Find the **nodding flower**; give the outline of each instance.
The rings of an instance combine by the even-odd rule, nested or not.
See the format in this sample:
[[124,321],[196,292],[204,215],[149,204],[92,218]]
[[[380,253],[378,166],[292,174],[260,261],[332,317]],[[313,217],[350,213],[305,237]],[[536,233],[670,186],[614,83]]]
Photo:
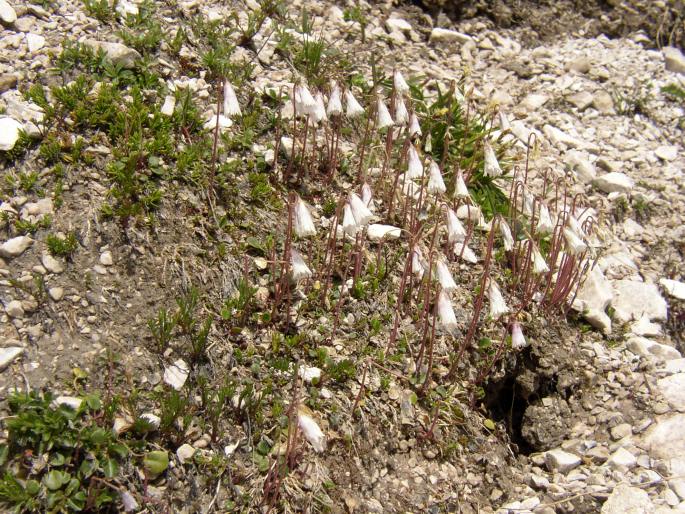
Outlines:
[[402,74],[399,70],[395,70],[393,76],[393,82],[395,91],[401,95],[408,92],[410,88],[409,87]]
[[488,295],[490,307],[490,315],[493,319],[497,319],[503,315],[508,313],[509,309],[495,280],[490,277],[488,289]]
[[450,208],[446,208],[446,224],[448,236],[448,242],[452,243],[461,242],[465,240],[467,234],[465,229],[463,225],[459,219],[458,220],[457,214]]
[[466,245],[465,240],[460,242],[456,242],[454,246],[453,253],[457,256],[461,256],[461,259],[467,262],[474,264],[478,263],[478,258],[475,253],[471,248]]
[[440,257],[436,260],[435,271],[435,275],[443,290],[448,292],[456,289],[457,285],[452,276],[444,259],[445,258]]
[[383,100],[380,95],[377,98],[377,108],[376,129],[382,129],[394,125],[394,122]]
[[499,224],[500,232],[503,240],[504,248],[506,252],[512,251],[515,243],[510,229],[508,225],[504,219],[500,219]]
[[223,114],[228,117],[241,116],[241,111],[239,103],[234,89],[229,81],[225,79],[224,83],[223,96]]
[[549,268],[537,246],[534,246],[532,251],[533,267],[533,274],[540,274],[544,273],[549,272]]
[[427,187],[427,191],[433,194],[442,193],[446,193],[446,186],[443,179],[441,171],[437,163],[432,159],[430,159],[429,166],[429,181]]
[[321,92],[318,92],[315,96],[315,107],[311,110],[312,118],[315,123],[323,122],[327,121],[327,117],[325,105],[323,96]]
[[417,135],[421,137],[422,133],[421,128],[417,117],[415,113],[412,113],[410,117],[409,124],[408,132],[410,137],[413,137]]
[[516,350],[522,349],[528,346],[528,342],[526,340],[522,331],[521,325],[517,322],[513,322],[511,328],[511,336],[512,348]]
[[361,198],[365,205],[371,210],[373,210],[373,192],[369,184],[365,182],[362,186],[361,191]]
[[428,266],[426,261],[419,246],[414,246],[411,251],[412,251],[412,256],[411,267],[412,273],[420,279],[422,278]]
[[408,123],[409,119],[409,114],[405,105],[404,101],[400,95],[396,95],[395,100],[395,112],[394,112],[396,124],[400,125],[404,125]]
[[349,202],[346,202],[343,208],[343,212],[342,229],[345,234],[352,236],[356,235],[360,228],[355,219],[353,215],[351,206],[350,206]]
[[350,89],[345,90],[346,116],[351,119],[356,118],[364,114],[364,109],[354,96]]
[[294,249],[291,249],[291,272],[292,280],[297,283],[312,276],[312,272],[305,262],[301,254]]
[[408,170],[406,175],[407,179],[417,179],[423,177],[423,166],[420,158],[418,152],[413,144],[414,143],[410,143],[408,150]]
[[304,201],[297,195],[294,206],[293,221],[293,227],[295,234],[299,237],[306,237],[316,234],[316,229],[311,215],[309,209]]
[[574,231],[567,227],[563,229],[563,234],[565,239],[568,252],[572,255],[577,255],[581,254],[587,250],[587,245]]
[[312,416],[311,416],[301,408],[298,411],[298,426],[308,441],[316,452],[321,453],[325,451],[326,445],[326,440],[324,434]]
[[458,327],[457,321],[451,300],[445,291],[440,291],[437,303],[438,315],[441,328],[450,333],[454,333]]
[[309,90],[305,85],[300,84],[295,87],[295,108],[297,113],[303,115],[307,116],[311,115],[316,107],[316,101]]
[[462,171],[458,169],[457,173],[454,196],[457,198],[469,198],[470,194],[464,180]]
[[536,230],[541,233],[546,234],[551,233],[554,229],[554,225],[550,215],[549,209],[547,207],[544,203],[540,202],[539,218],[537,223]]
[[566,223],[568,227],[576,233],[580,237],[586,237],[587,235],[583,229],[582,226],[578,220],[573,214],[569,213]]
[[503,174],[494,151],[492,147],[488,141],[484,141],[484,175],[495,178]]
[[343,112],[342,102],[340,89],[337,82],[333,81],[331,87],[331,91],[328,102],[326,112],[329,117],[340,116]]
[[349,193],[349,198],[348,202],[351,208],[352,213],[355,220],[358,226],[364,226],[368,224],[371,220],[373,218],[373,214],[357,194],[353,192]]

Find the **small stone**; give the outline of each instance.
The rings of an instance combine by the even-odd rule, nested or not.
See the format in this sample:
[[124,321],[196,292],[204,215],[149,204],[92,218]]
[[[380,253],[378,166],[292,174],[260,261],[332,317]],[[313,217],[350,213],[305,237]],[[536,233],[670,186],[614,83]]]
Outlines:
[[150,427],[155,429],[159,428],[159,427],[161,423],[161,418],[158,416],[152,413],[144,413],[140,415],[140,419],[141,419],[147,422],[150,426]]
[[534,489],[541,490],[545,490],[549,487],[550,483],[546,477],[534,474],[530,475],[530,484]]
[[103,252],[100,257],[100,263],[105,266],[112,266],[113,264],[113,259],[112,254],[109,250],[104,252]]
[[0,348],[0,371],[4,371],[12,362],[24,352],[24,349],[20,347],[10,346],[12,347]]
[[584,183],[590,182],[596,178],[596,171],[594,166],[587,158],[586,154],[577,150],[572,149],[567,152],[564,159],[566,167],[575,173],[578,179]]
[[576,455],[564,451],[560,449],[554,449],[545,453],[545,464],[550,471],[557,471],[564,474],[580,465],[581,459]]
[[141,55],[134,49],[128,47],[120,43],[116,43],[87,39],[83,43],[92,48],[96,52],[101,49],[104,51],[110,61],[123,67],[129,69],[134,67],[137,60],[141,59]]
[[582,73],[584,74],[589,72],[591,68],[592,64],[591,60],[586,57],[581,57],[566,64],[566,69],[570,71],[574,71],[578,73]]
[[673,145],[666,146],[661,146],[657,148],[654,152],[657,157],[662,160],[667,161],[672,161],[676,159],[678,155],[678,147]]
[[411,24],[405,20],[401,18],[396,18],[392,17],[385,20],[385,26],[388,32],[401,32],[407,34],[411,32],[412,28]]
[[81,398],[69,396],[59,396],[52,402],[58,406],[65,406],[69,407],[74,410],[79,409],[83,401]]
[[26,40],[28,45],[29,51],[32,53],[36,52],[45,46],[46,41],[45,37],[36,34],[28,33],[26,36]]
[[664,47],[662,50],[664,56],[665,64],[666,69],[678,73],[685,74],[685,57],[681,51],[677,48],[673,47]]
[[186,443],[180,446],[177,450],[176,454],[181,464],[184,464],[191,459],[192,459],[197,450],[191,445]]
[[42,265],[44,266],[46,270],[52,273],[58,274],[63,272],[65,268],[62,262],[49,254],[44,254],[41,258]]
[[580,110],[584,110],[585,109],[592,105],[593,100],[593,96],[590,92],[586,91],[582,91],[573,94],[566,97],[566,100]]
[[0,94],[5,92],[11,89],[15,88],[18,82],[18,77],[14,74],[0,74]]
[[593,106],[601,113],[606,115],[615,113],[613,99],[610,93],[604,90],[600,90],[593,93]]
[[25,312],[21,302],[16,300],[9,301],[5,307],[5,310],[8,316],[12,318],[21,318],[24,316]]
[[624,448],[620,448],[614,452],[608,460],[607,463],[609,466],[620,471],[623,471],[631,469],[637,465],[637,460],[635,456]]
[[610,429],[610,432],[613,440],[618,440],[628,436],[632,435],[632,428],[630,424],[626,423],[622,423]]
[[0,151],[8,151],[13,149],[20,136],[20,131],[23,130],[23,125],[14,119],[9,117],[0,117]]
[[685,282],[684,282],[663,278],[659,280],[659,284],[661,285],[668,295],[669,295],[680,300],[685,300]]
[[97,264],[93,266],[93,271],[100,275],[105,275],[107,274],[107,270],[104,266]]
[[468,42],[472,42],[475,44],[471,36],[452,30],[440,28],[433,28],[429,37],[429,43],[436,44],[447,44],[456,42],[457,43],[464,44]]
[[528,112],[534,112],[545,104],[549,99],[548,95],[541,94],[528,94],[524,99],[519,105],[519,107]]
[[611,172],[595,179],[593,183],[598,189],[605,193],[620,192],[629,192],[634,186],[634,181],[626,174],[618,172]]
[[609,457],[609,453],[606,447],[600,446],[596,446],[586,452],[585,457],[590,459],[593,463],[597,464],[601,464],[607,461]]
[[51,299],[56,302],[60,301],[63,298],[64,294],[64,289],[61,287],[53,287],[48,290],[48,293]]
[[17,20],[17,16],[15,11],[13,7],[5,0],[0,0],[0,22],[6,25],[11,25]]
[[169,366],[165,366],[164,376],[163,381],[172,387],[176,390],[181,390],[183,387],[189,375],[189,368],[186,362],[182,359],[179,359]]
[[161,108],[161,113],[167,116],[172,116],[174,112],[175,106],[176,101],[174,95],[169,95],[165,97],[163,106]]

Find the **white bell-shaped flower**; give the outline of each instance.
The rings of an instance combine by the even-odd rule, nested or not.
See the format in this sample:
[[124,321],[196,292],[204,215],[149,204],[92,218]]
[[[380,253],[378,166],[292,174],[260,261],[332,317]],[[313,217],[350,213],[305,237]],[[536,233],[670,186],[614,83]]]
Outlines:
[[395,91],[402,95],[410,91],[410,89],[402,74],[399,70],[395,70],[393,76],[393,82]]
[[465,244],[465,241],[455,243],[453,251],[454,255],[469,263],[474,264],[478,263],[478,258],[473,250],[469,246]]
[[294,206],[293,219],[293,227],[295,234],[299,237],[306,237],[316,234],[316,229],[309,209],[304,201],[297,195]]
[[343,208],[343,212],[342,229],[344,233],[354,237],[361,228],[357,223],[352,212],[352,209],[349,203],[350,202],[346,202]]
[[315,96],[315,106],[312,110],[312,118],[315,123],[318,123],[327,121],[327,117],[325,105],[323,95],[320,91]]
[[242,114],[238,100],[234,89],[229,81],[225,79],[224,83],[223,94],[223,114],[228,117],[239,116]]
[[440,327],[447,332],[453,333],[458,329],[458,325],[452,302],[448,295],[445,291],[440,291],[437,302],[438,316]]
[[446,191],[446,186],[443,179],[441,171],[437,163],[432,159],[430,159],[429,166],[429,181],[427,187],[427,191],[432,194],[445,193]]
[[511,329],[511,336],[512,348],[515,350],[520,350],[528,346],[528,342],[526,340],[522,331],[521,325],[517,322],[513,322]]
[[409,114],[404,101],[401,96],[396,96],[395,99],[395,112],[394,112],[396,124],[401,125],[406,125],[409,121]]
[[548,207],[544,203],[540,203],[539,215],[536,228],[538,232],[543,234],[547,234],[551,233],[554,229],[554,225],[551,218]]
[[509,312],[509,308],[506,303],[500,290],[495,280],[490,277],[488,289],[488,295],[490,307],[490,315],[493,319],[497,319]]
[[411,267],[412,273],[420,279],[428,268],[428,265],[425,259],[421,250],[417,245],[412,248],[412,258]]
[[549,268],[544,258],[538,248],[534,246],[532,251],[533,269],[533,274],[540,274],[548,272]]
[[377,107],[376,128],[380,130],[381,129],[394,125],[394,122],[383,100],[379,95],[377,98]]
[[364,114],[364,109],[360,103],[356,99],[353,94],[350,90],[345,90],[346,116],[351,119],[356,118]]
[[309,442],[316,452],[321,453],[325,451],[326,445],[326,440],[325,435],[312,416],[307,413],[302,409],[298,409],[298,426],[307,440]]
[[418,152],[413,144],[414,143],[410,143],[408,150],[408,168],[406,178],[411,180],[412,179],[420,179],[423,175],[423,166],[420,158]]
[[312,272],[308,266],[299,252],[295,249],[291,249],[291,272],[292,278],[294,282],[299,282],[306,279],[310,278],[312,276]]
[[454,197],[464,199],[470,197],[470,194],[464,180],[462,171],[458,169],[456,179]]
[[412,113],[410,117],[409,124],[408,132],[410,137],[413,137],[417,135],[421,137],[422,133],[421,128],[419,123],[418,118],[415,113]]
[[504,250],[508,252],[513,250],[515,242],[510,229],[507,223],[502,219],[500,219],[499,224],[500,231],[503,241]]
[[442,257],[441,257],[436,260],[435,267],[435,276],[444,291],[452,291],[456,289],[457,285],[453,278],[445,261]]
[[300,84],[295,87],[295,108],[297,113],[301,115],[307,116],[311,115],[316,107],[316,101],[309,90],[306,85]]
[[567,227],[563,229],[563,234],[566,242],[567,250],[571,255],[577,255],[581,254],[586,251],[588,247],[586,243],[572,230]]
[[349,194],[349,199],[348,201],[352,211],[355,220],[358,226],[365,226],[373,218],[373,214],[358,195],[353,192]]
[[446,224],[448,236],[448,241],[451,243],[461,242],[465,240],[467,233],[462,223],[458,218],[456,214],[451,208],[446,208]]
[[486,176],[494,178],[502,175],[502,171],[501,169],[495,153],[492,147],[488,141],[484,141],[484,173]]
[[343,109],[340,89],[336,81],[332,82],[331,92],[328,101],[326,112],[329,117],[339,116],[343,114]]
[[371,210],[373,210],[373,193],[371,188],[369,184],[365,182],[362,186],[361,193],[361,198],[365,205]]

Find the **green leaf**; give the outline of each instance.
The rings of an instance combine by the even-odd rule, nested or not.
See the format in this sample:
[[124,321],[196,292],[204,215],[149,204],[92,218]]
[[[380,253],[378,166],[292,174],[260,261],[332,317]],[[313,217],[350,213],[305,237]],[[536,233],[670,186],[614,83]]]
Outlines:
[[82,511],[85,506],[87,497],[84,491],[79,491],[77,494],[73,495],[69,498],[67,502],[67,506],[71,508],[74,511]]
[[91,433],[90,438],[91,442],[96,445],[100,445],[104,443],[107,439],[107,431],[101,428],[97,428]]
[[56,467],[58,467],[63,466],[66,461],[66,459],[63,454],[59,453],[55,453],[51,455],[50,461],[50,465]]
[[5,444],[0,444],[0,466],[4,465],[7,461],[8,455],[8,446]]
[[115,443],[117,444],[111,444],[109,447],[109,452],[112,453],[116,454],[118,456],[123,459],[127,456],[129,451],[127,446],[123,444]]
[[108,478],[113,478],[117,476],[119,472],[119,467],[118,463],[114,460],[110,458],[111,459],[106,459],[102,466],[103,471],[107,479]]
[[72,478],[67,486],[65,490],[65,494],[66,496],[70,496],[78,489],[80,485],[80,481],[76,478]]
[[48,489],[53,490],[57,490],[61,488],[64,484],[68,483],[71,479],[70,474],[62,471],[56,470],[51,470],[43,479],[44,483]]
[[494,422],[490,419],[486,419],[483,421],[483,425],[489,430],[494,431],[496,427]]
[[79,473],[82,478],[87,478],[91,476],[95,470],[97,462],[91,459],[84,459],[79,468]]
[[85,398],[85,401],[89,408],[93,410],[100,410],[102,407],[102,403],[99,397],[95,395],[90,395]]
[[34,480],[28,480],[25,485],[25,490],[28,495],[33,497],[34,496],[38,495],[41,489],[40,487],[40,483],[38,481]]
[[168,468],[169,462],[168,452],[164,451],[150,451],[144,458],[143,462],[145,473],[151,478],[155,478],[165,471]]

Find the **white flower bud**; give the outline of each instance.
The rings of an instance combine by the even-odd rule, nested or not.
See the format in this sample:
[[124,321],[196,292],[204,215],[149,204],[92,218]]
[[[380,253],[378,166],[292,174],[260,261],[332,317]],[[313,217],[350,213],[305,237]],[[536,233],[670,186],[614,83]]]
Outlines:
[[358,226],[365,226],[373,218],[373,214],[358,195],[353,192],[349,194],[349,200],[348,202],[351,208],[352,213],[356,222]]
[[358,117],[364,114],[364,109],[359,103],[354,96],[350,90],[345,90],[346,116],[351,119]]
[[406,177],[408,179],[417,179],[423,177],[423,166],[420,158],[418,152],[413,144],[410,144],[408,151],[408,169]]
[[541,202],[539,212],[539,216],[536,229],[539,232],[543,234],[547,234],[551,233],[554,229],[554,225],[551,218],[549,211],[546,205]]
[[371,210],[372,208],[373,197],[373,193],[371,188],[368,183],[365,182],[362,187],[361,192],[361,198],[365,205]]
[[421,128],[416,114],[412,113],[410,117],[409,126],[409,137],[413,137],[416,135],[421,136],[422,134]]
[[512,331],[511,336],[512,348],[515,350],[520,350],[528,346],[528,342],[526,340],[523,334],[521,326],[517,321],[512,324],[511,331]]
[[316,107],[316,101],[307,87],[300,84],[295,87],[295,107],[298,114],[306,116],[311,115]]
[[293,220],[293,227],[295,234],[299,237],[306,237],[316,234],[316,229],[312,217],[308,208],[304,201],[298,196],[297,196],[294,207]]
[[537,246],[534,246],[532,253],[533,265],[533,274],[540,274],[548,272],[549,268]]
[[326,445],[325,435],[324,434],[316,422],[311,416],[300,409],[298,412],[298,426],[308,441],[312,446],[316,452],[320,453],[325,451]]
[[422,278],[428,266],[424,258],[421,250],[418,246],[414,246],[412,250],[412,261],[411,265],[412,273],[418,277],[418,278]]
[[435,275],[443,290],[448,292],[456,289],[457,285],[452,276],[444,259],[442,258],[437,258],[435,265]]
[[377,102],[377,109],[376,128],[380,130],[381,129],[394,125],[394,122],[382,98],[378,95]]
[[407,124],[409,120],[409,114],[405,105],[405,103],[401,96],[396,96],[395,101],[395,120],[396,124],[401,125]]
[[312,118],[315,123],[323,122],[327,121],[326,110],[322,93],[318,92],[315,96],[315,107],[311,110]]
[[458,218],[455,212],[449,207],[446,211],[446,222],[448,237],[448,241],[451,243],[461,242],[465,240],[467,233],[462,224]]
[[342,229],[344,233],[353,236],[358,232],[360,228],[354,218],[350,204],[348,202],[344,204],[343,213]]
[[343,112],[340,89],[337,82],[333,82],[329,98],[327,107],[326,112],[329,117],[338,116],[342,114]]
[[395,91],[401,94],[407,93],[410,89],[408,85],[403,76],[399,70],[395,70],[393,76],[393,82]]
[[457,330],[458,326],[452,303],[449,297],[445,291],[440,291],[437,304],[439,321],[442,329],[450,333],[454,333]]
[[500,219],[499,224],[500,232],[502,236],[504,248],[506,252],[512,251],[515,243],[512,234],[508,225],[503,219]]
[[455,198],[469,198],[470,194],[467,187],[463,177],[463,173],[460,169],[457,173],[455,188]]
[[291,249],[291,272],[292,278],[294,282],[299,282],[312,276],[312,272],[305,262],[302,256],[295,249]]

